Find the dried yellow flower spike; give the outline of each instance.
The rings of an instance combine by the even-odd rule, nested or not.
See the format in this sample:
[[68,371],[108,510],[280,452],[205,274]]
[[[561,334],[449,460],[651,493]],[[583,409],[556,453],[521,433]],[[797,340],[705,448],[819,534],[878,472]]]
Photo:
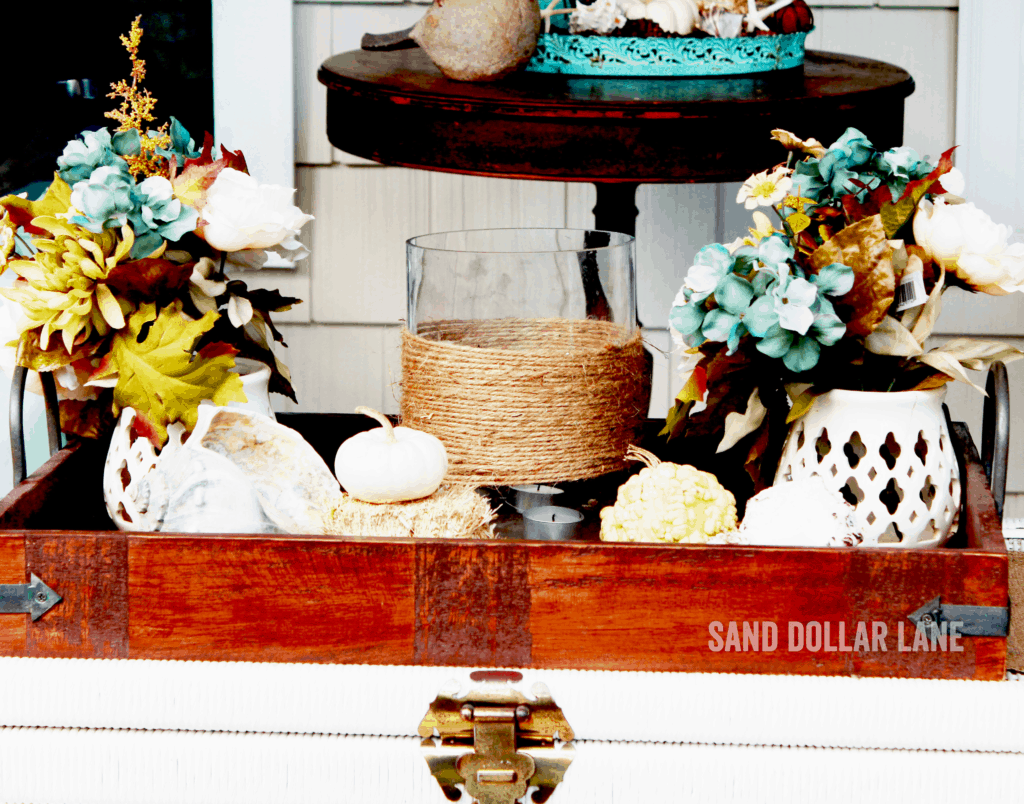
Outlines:
[[123,79],[111,85],[112,92],[106,97],[123,99],[119,108],[105,113],[106,117],[119,121],[118,131],[138,130],[141,146],[139,155],[124,156],[134,176],[168,175],[168,161],[156,153],[157,149],[167,149],[171,143],[167,122],[154,131],[148,128],[147,123],[156,119],[152,113],[157,101],[141,84],[145,77],[145,61],[138,58],[138,50],[143,31],[140,25],[141,15],[133,20],[128,36],[121,35],[120,40],[128,51],[132,63],[131,84]]

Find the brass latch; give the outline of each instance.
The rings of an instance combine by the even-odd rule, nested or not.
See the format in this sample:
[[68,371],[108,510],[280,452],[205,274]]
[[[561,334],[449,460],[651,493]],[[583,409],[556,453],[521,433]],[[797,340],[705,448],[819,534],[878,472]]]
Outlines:
[[532,800],[538,804],[545,802],[562,779],[573,757],[573,731],[543,684],[533,685],[532,699],[511,685],[523,677],[513,672],[475,672],[470,678],[479,684],[461,698],[456,691],[442,691],[431,705],[419,727],[424,754],[431,771],[449,800],[456,801],[462,796],[456,785],[463,785],[469,796],[481,804],[513,804],[523,798],[531,787],[536,787]]

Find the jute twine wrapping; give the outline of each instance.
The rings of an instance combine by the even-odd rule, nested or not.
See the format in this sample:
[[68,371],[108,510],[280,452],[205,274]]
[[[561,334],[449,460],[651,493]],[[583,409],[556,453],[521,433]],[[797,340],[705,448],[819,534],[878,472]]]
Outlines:
[[601,321],[557,319],[495,319],[466,321],[440,321],[421,326],[419,334],[402,333],[402,424],[434,434],[447,446],[449,458],[448,482],[476,485],[502,485],[577,480],[595,477],[625,467],[624,457],[647,410],[649,391],[645,378],[645,358],[640,332],[628,333],[623,326]]

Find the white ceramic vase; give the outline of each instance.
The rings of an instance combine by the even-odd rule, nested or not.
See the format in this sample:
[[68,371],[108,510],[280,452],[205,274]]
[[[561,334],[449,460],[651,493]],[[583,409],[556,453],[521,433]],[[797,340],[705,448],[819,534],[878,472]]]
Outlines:
[[[108,514],[119,529],[144,532],[155,530],[155,525],[136,503],[140,483],[162,457],[168,455],[181,446],[184,427],[176,422],[168,427],[169,440],[162,449],[157,450],[148,439],[138,437],[132,426],[137,414],[133,408],[127,407],[122,410],[110,443],[103,471],[103,492]],[[229,402],[229,407],[251,410],[276,420],[271,405],[269,393],[270,368],[261,362],[244,358],[236,358],[234,371],[240,374],[247,402]]]
[[903,547],[938,547],[948,539],[958,520],[960,493],[959,471],[942,408],[946,388],[890,393],[835,390],[818,397],[809,412],[791,426],[774,484],[817,476],[854,506],[863,529],[864,545]]

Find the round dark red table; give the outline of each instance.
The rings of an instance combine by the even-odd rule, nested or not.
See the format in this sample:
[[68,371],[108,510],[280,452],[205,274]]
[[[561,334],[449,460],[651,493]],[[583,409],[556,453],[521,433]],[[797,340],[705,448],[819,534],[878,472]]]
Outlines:
[[635,191],[638,184],[739,181],[786,158],[785,150],[769,136],[774,127],[829,144],[851,126],[859,127],[877,147],[888,148],[902,143],[905,98],[915,90],[912,77],[900,68],[877,60],[809,51],[803,68],[759,75],[705,79],[571,77],[520,72],[496,82],[468,83],[445,79],[420,48],[394,51],[357,51],[338,54],[324,62],[317,75],[328,91],[327,130],[329,141],[343,151],[389,165],[496,177],[594,182],[597,187],[596,228],[635,234]]

